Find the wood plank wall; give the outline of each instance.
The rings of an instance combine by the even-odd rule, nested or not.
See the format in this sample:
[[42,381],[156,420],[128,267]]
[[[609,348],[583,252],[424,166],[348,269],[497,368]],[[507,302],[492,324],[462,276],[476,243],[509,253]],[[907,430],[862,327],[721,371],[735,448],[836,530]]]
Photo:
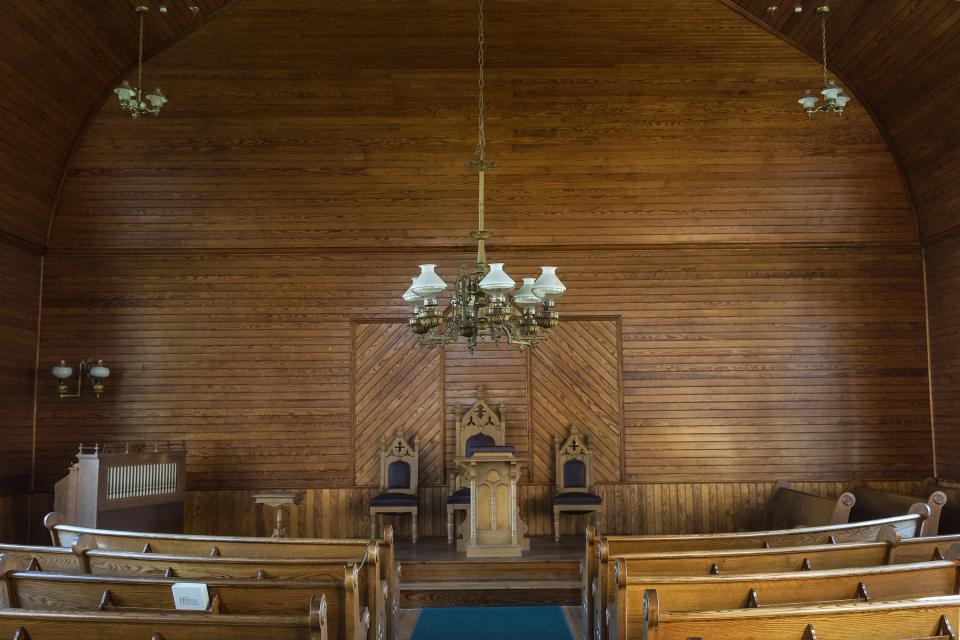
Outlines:
[[928,277],[928,291],[932,356],[933,393],[935,410],[937,471],[940,477],[955,481],[960,480],[960,393],[958,387],[960,364],[960,238],[954,237],[933,244],[925,250],[925,255]]
[[31,473],[35,370],[40,277],[40,256],[0,241],[0,317],[0,436],[0,496],[30,492]]
[[[636,534],[709,533],[743,530],[756,520],[773,489],[773,483],[635,483],[603,484],[596,487],[604,499],[603,523],[606,533]],[[376,492],[369,488],[305,489],[301,503],[290,515],[288,533],[308,537],[364,537],[369,535],[368,499]],[[207,534],[266,535],[272,530],[273,513],[253,504],[252,491],[192,491],[188,493],[185,527],[188,533]],[[532,535],[550,535],[552,486],[540,484],[524,484],[520,488],[521,515]],[[446,518],[443,503],[447,491],[445,487],[430,487],[420,490],[420,536],[446,536]],[[792,485],[801,490],[835,499],[847,486],[842,482],[799,482]],[[878,481],[867,484],[882,490],[911,494],[919,487],[919,481]],[[561,523],[562,534],[580,534],[588,520],[583,517],[564,517]],[[409,539],[409,517],[388,519],[402,539]]]
[[[544,444],[564,420],[596,420],[611,520],[623,527],[679,528],[678,504],[692,525],[714,530],[739,493],[759,500],[775,478],[841,483],[853,476],[915,482],[931,469],[920,254],[912,216],[891,155],[869,117],[856,106],[842,122],[796,118],[797,78],[816,77],[818,65],[712,0],[662,4],[631,12],[620,2],[500,1],[488,15],[488,131],[491,155],[504,166],[489,178],[490,257],[504,259],[514,277],[534,274],[538,264],[557,264],[571,291],[560,308],[568,317],[607,323],[585,336],[580,325],[561,325],[574,345],[592,344],[596,357],[557,345],[534,356],[487,348],[474,355],[451,347],[437,365],[428,353],[408,358],[399,347],[369,365],[395,367],[394,388],[440,368],[445,451],[451,450],[450,407],[483,381],[508,407],[510,436],[535,458],[527,502],[542,505],[549,490]],[[466,234],[475,224],[475,178],[462,166],[473,148],[475,92],[474,7],[433,0],[409,6],[377,0],[347,4],[248,0],[153,60],[150,74],[172,99],[162,117],[134,124],[109,103],[91,124],[64,184],[46,268],[41,359],[104,357],[114,370],[106,398],[58,402],[50,384],[39,389],[39,483],[47,489],[63,474],[78,440],[183,439],[190,443],[190,488],[214,495],[213,512],[234,513],[252,489],[302,487],[322,497],[305,521],[357,523],[370,480],[369,424],[380,414],[359,411],[364,388],[357,347],[384,338],[357,323],[390,324],[404,314],[399,298],[419,262],[435,257],[448,278],[471,251]],[[534,372],[555,370],[558,357],[591,374],[534,385]],[[426,393],[403,408],[427,422],[437,418],[437,403]],[[443,479],[424,488],[426,505],[439,505]],[[608,392],[593,406],[571,390],[597,389]],[[640,522],[629,520],[642,495],[651,508]],[[620,368],[621,408],[607,383]],[[441,468],[434,453],[427,463],[432,484]]]

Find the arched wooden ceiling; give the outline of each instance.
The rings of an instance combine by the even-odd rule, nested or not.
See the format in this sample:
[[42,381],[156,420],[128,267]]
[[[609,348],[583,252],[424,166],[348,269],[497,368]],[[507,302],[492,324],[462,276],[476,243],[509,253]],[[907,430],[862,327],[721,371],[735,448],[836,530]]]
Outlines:
[[[960,225],[960,50],[960,2],[953,0],[834,0],[828,24],[828,60],[832,68],[868,103],[901,163],[914,203],[924,243],[953,233]],[[765,24],[814,57],[820,59],[821,38],[815,9],[821,2],[814,0],[723,0]],[[812,78],[801,84],[814,88],[818,79]],[[799,14],[793,10],[798,4],[805,9]],[[776,4],[779,9],[772,13],[767,9]]]
[[[134,0],[9,0],[0,24],[0,71],[6,91],[0,93],[0,239],[39,251],[46,246],[47,232],[66,164],[90,114],[136,57],[136,18],[133,12]],[[866,101],[887,135],[902,166],[917,210],[922,237],[926,240],[949,234],[960,222],[960,109],[955,108],[960,94],[960,2],[945,0],[836,0],[830,24],[831,65]],[[817,56],[819,34],[812,0],[784,0],[773,15],[766,10],[774,0],[719,0],[765,24],[806,51]],[[168,13],[152,12],[146,31],[146,54],[160,50],[237,0],[167,0]],[[817,78],[798,78],[798,87],[815,86]],[[802,1],[806,10],[798,15],[792,7]],[[191,4],[201,8],[196,14],[187,9]]]
[[[48,226],[67,161],[86,121],[124,70],[134,65],[137,55],[137,17],[133,8],[140,3],[151,6],[145,29],[145,56],[162,49],[236,0],[58,0],[7,0],[0,15],[0,74],[3,90],[0,94],[0,240],[37,251],[45,246]],[[168,7],[165,15],[157,11],[160,5]],[[189,6],[200,8],[193,13]]]

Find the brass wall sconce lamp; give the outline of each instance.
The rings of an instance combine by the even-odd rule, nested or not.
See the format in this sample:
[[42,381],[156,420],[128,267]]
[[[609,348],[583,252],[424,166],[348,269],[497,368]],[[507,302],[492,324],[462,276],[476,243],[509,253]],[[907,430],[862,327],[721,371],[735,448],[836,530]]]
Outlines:
[[60,398],[73,397],[80,397],[83,386],[84,374],[91,379],[93,393],[99,399],[105,390],[105,379],[109,377],[110,371],[103,361],[89,358],[79,362],[76,387],[76,393],[70,393],[70,387],[68,383],[74,372],[73,367],[69,365],[63,360],[53,367],[52,374],[58,379],[57,386],[57,391]]

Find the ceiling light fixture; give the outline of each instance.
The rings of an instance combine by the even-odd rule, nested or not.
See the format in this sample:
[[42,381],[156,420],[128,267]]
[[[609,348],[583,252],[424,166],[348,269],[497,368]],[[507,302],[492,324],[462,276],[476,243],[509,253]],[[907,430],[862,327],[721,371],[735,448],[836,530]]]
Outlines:
[[812,118],[814,113],[820,112],[831,113],[842,115],[851,98],[843,93],[843,89],[832,79],[828,77],[826,23],[831,8],[825,4],[818,7],[817,12],[821,20],[821,35],[823,70],[823,86],[820,92],[825,103],[817,108],[818,98],[808,89],[798,102],[802,105],[808,118]]
[[542,266],[539,278],[524,278],[522,286],[515,290],[516,282],[503,270],[503,263],[486,263],[485,242],[492,234],[484,227],[484,172],[498,165],[485,157],[484,82],[484,23],[483,0],[479,0],[479,105],[477,159],[467,164],[478,171],[478,229],[470,235],[477,241],[477,254],[475,266],[472,270],[465,264],[461,264],[450,304],[444,309],[438,305],[438,298],[449,287],[435,271],[436,264],[420,264],[421,271],[402,297],[411,307],[410,328],[419,336],[421,345],[431,347],[448,344],[464,337],[472,351],[480,341],[500,342],[501,338],[523,350],[546,340],[549,333],[559,322],[559,314],[555,309],[555,302],[567,289],[556,275],[554,266]]
[[124,80],[114,92],[118,97],[122,111],[129,112],[133,119],[139,119],[142,115],[147,113],[157,116],[162,108],[168,101],[159,88],[155,88],[153,92],[144,97],[142,88],[144,20],[146,13],[150,10],[145,5],[138,5],[135,10],[139,17],[138,68],[137,83],[135,87],[131,86],[128,80]]

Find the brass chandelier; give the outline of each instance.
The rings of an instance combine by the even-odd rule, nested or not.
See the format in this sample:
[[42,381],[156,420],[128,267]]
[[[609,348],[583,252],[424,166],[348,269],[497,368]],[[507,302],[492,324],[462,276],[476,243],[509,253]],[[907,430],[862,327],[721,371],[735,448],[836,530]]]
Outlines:
[[420,345],[432,347],[452,343],[463,337],[472,351],[480,341],[498,342],[503,339],[522,350],[534,346],[547,339],[550,332],[559,322],[559,314],[555,309],[556,301],[567,289],[556,275],[556,266],[542,266],[539,278],[524,278],[522,286],[516,290],[516,283],[503,269],[503,263],[486,263],[485,242],[493,234],[484,227],[484,173],[498,165],[485,157],[484,84],[484,25],[483,0],[479,0],[479,102],[477,159],[466,165],[478,171],[478,229],[469,235],[477,241],[476,263],[472,269],[461,263],[451,302],[444,309],[439,306],[438,299],[449,286],[436,272],[436,264],[422,264],[420,273],[403,295],[403,300],[411,306],[410,328],[419,336]]
[[845,107],[851,100],[828,74],[827,55],[826,22],[830,12],[829,5],[823,4],[816,9],[821,21],[821,35],[823,70],[823,86],[820,92],[824,101],[823,105],[817,107],[818,99],[811,90],[807,90],[804,95],[799,101],[808,117],[812,118],[814,113],[836,113],[839,117],[843,114]]
[[143,55],[144,19],[149,10],[145,5],[138,5],[135,10],[139,17],[138,64],[137,84],[134,88],[127,79],[113,92],[117,95],[122,110],[129,113],[133,119],[138,119],[145,114],[159,115],[162,108],[168,101],[162,92],[160,88],[155,88],[152,93],[143,96]]

